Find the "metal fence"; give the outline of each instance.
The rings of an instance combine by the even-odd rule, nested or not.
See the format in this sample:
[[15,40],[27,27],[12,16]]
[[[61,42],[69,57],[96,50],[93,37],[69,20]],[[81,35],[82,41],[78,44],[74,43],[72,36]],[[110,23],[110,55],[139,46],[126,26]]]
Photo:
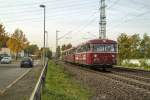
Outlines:
[[47,59],[44,67],[39,78],[37,83],[31,95],[29,100],[41,100],[42,90],[43,86],[44,87],[47,70],[48,64],[48,59]]

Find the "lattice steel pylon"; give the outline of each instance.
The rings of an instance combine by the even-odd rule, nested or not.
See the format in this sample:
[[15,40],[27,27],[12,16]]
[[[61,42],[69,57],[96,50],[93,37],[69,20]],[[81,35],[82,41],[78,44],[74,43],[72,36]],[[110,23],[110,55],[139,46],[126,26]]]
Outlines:
[[100,10],[99,8],[100,12],[100,16],[99,29],[99,38],[101,39],[105,39],[106,37],[106,16],[105,11],[106,5],[105,4],[105,0],[100,0]]

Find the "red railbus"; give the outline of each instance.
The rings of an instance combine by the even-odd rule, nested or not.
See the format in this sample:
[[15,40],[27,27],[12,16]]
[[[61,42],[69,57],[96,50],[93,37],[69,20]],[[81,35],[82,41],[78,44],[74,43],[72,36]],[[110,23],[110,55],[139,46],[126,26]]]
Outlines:
[[93,39],[95,40],[90,40],[82,44],[77,46],[77,47],[72,48],[63,52],[63,56],[62,57],[64,61],[78,64],[83,65],[85,65],[93,67],[99,67],[106,68],[111,67],[117,63],[117,42],[112,40],[106,39]]

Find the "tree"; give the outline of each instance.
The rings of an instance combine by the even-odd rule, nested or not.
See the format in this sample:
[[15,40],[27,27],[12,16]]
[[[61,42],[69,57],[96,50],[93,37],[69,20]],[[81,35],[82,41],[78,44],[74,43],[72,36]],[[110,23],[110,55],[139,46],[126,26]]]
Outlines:
[[27,39],[23,33],[23,31],[19,29],[16,29],[7,42],[7,45],[10,50],[16,54],[16,60],[17,58],[18,53],[25,49],[28,44],[29,44],[27,40]]
[[29,55],[35,55],[36,53],[39,49],[39,47],[37,45],[33,44],[32,45],[28,45],[24,50],[26,54],[27,53]]
[[57,57],[59,58],[61,55],[61,51],[60,46],[58,46],[56,52]]
[[62,51],[66,50],[66,45],[64,45],[66,44],[62,45],[61,50]]
[[7,33],[5,32],[5,28],[1,23],[0,25],[0,48],[3,47],[8,47],[6,46],[6,42],[7,42],[9,38]]
[[130,56],[129,54],[131,54],[131,41],[128,35],[127,37],[127,34],[123,33],[117,38],[118,46],[119,56],[119,60],[122,61],[123,59],[127,59],[131,57]]
[[150,35],[149,37],[146,33],[143,35],[143,39],[141,40],[140,47],[140,57],[143,58],[150,58]]
[[[50,59],[52,58],[52,52],[49,48],[45,48],[45,55],[47,57]],[[44,49],[42,47],[39,54],[42,55],[43,55],[43,51]]]
[[118,39],[119,51],[119,56],[120,60],[127,59],[132,59],[147,58],[145,59],[150,58],[150,35],[149,37],[146,33],[144,34],[142,40],[139,35],[140,34],[135,34],[131,36],[129,36],[126,34],[122,34],[118,37],[117,41]]
[[62,51],[72,48],[72,44],[70,43],[66,45],[64,45],[66,44],[62,45],[61,49]]
[[46,49],[47,55],[47,57],[50,59],[52,59],[52,51],[48,48]]
[[130,57],[135,59],[140,58],[139,50],[140,46],[141,38],[140,39],[139,34],[135,34],[131,36],[130,39],[131,49],[130,47],[131,51]]
[[72,48],[72,44],[70,42],[66,47],[66,49],[68,49]]

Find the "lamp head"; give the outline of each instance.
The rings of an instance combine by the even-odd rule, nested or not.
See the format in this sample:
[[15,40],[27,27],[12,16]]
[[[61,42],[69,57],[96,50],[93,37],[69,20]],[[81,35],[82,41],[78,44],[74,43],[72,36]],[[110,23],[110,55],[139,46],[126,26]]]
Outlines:
[[40,5],[40,7],[45,8],[45,5]]

